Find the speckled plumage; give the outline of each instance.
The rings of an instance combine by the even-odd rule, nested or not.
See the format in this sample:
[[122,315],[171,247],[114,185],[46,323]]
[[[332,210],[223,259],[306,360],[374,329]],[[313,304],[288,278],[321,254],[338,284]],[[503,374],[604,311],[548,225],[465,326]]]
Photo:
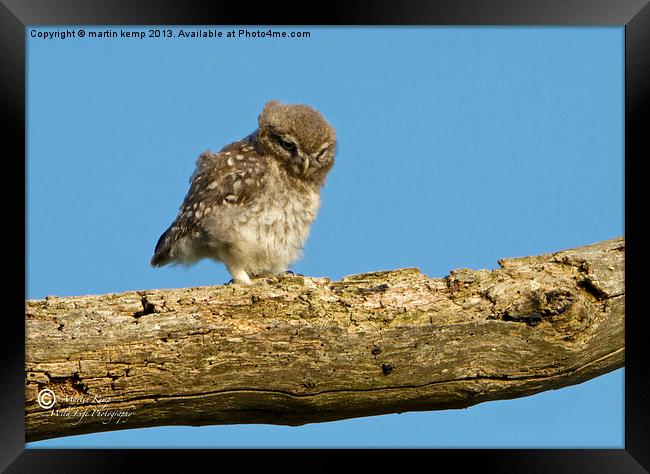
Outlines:
[[271,101],[266,104],[258,119],[258,129],[247,137],[226,146],[217,153],[206,151],[198,158],[195,171],[190,179],[190,188],[175,220],[159,239],[151,263],[155,268],[169,263],[192,264],[204,257],[225,263],[235,283],[250,283],[250,277],[281,273],[299,258],[305,241],[320,206],[320,190],[333,163],[336,150],[335,131],[316,110],[304,105],[292,105]]

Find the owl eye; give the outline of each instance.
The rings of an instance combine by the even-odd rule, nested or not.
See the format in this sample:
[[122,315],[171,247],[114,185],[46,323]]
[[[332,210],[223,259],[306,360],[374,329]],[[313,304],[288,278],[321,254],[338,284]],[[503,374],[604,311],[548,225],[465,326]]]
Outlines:
[[321,160],[329,150],[329,147],[327,147],[318,152],[318,153],[316,157],[317,160]]
[[285,140],[281,137],[280,136],[276,136],[276,140],[280,146],[284,149],[289,152],[291,152],[295,151],[296,147],[294,143]]

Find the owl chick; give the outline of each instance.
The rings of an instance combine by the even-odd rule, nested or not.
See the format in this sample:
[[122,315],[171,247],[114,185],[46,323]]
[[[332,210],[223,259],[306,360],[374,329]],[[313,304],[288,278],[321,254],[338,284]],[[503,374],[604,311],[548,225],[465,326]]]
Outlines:
[[235,283],[249,284],[252,277],[282,273],[299,258],[305,241],[320,206],[320,190],[329,171],[333,166],[336,147],[335,131],[315,109],[305,105],[284,104],[277,101],[269,101],[264,107],[258,118],[258,129],[245,138],[227,145],[217,153],[206,151],[198,158],[195,171],[190,179],[190,188],[173,223],[159,238],[151,262],[153,268],[172,263],[190,264],[207,257],[225,264]]

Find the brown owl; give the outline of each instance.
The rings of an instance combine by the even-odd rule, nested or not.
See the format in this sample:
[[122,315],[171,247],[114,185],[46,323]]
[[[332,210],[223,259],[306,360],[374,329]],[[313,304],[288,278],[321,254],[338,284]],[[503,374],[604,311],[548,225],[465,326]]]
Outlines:
[[195,171],[190,179],[190,188],[173,223],[160,237],[150,264],[156,268],[170,263],[192,264],[204,257],[225,263],[234,283],[249,284],[252,277],[282,273],[299,258],[305,241],[320,206],[320,190],[329,171],[333,166],[336,147],[335,131],[315,109],[305,105],[284,104],[277,101],[269,101],[258,117],[258,129],[247,137],[226,146],[217,153],[206,151],[198,158]]

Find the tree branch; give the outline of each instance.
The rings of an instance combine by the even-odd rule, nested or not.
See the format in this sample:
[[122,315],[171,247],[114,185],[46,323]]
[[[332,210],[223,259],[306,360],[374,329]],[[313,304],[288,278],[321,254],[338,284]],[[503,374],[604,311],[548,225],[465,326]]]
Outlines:
[[335,283],[325,278],[286,276],[256,280],[250,287],[237,285],[145,291],[78,297],[54,297],[26,302],[26,441],[108,430],[154,426],[259,423],[294,425],[397,412],[460,408],[491,400],[516,398],[581,382],[624,366],[624,238],[620,238],[557,253],[499,261],[501,268],[494,270],[456,270],[444,279],[430,279],[414,268],[349,276]]

